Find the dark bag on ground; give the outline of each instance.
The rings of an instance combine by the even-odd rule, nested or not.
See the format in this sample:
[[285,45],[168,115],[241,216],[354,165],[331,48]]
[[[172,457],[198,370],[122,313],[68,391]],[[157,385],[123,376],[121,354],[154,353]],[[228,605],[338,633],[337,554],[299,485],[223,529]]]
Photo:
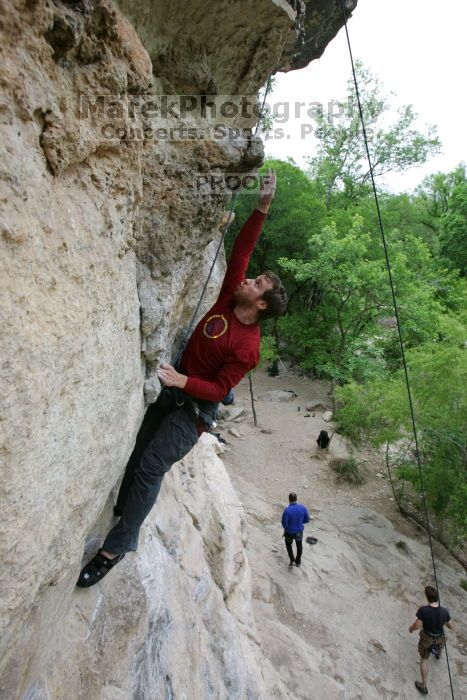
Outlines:
[[328,447],[330,440],[328,433],[326,430],[321,430],[317,439],[317,443],[320,448],[324,449]]

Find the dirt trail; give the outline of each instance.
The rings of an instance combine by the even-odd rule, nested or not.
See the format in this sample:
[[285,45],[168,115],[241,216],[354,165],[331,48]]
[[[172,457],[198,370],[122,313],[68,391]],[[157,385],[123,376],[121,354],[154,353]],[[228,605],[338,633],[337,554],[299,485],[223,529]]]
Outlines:
[[[336,433],[332,440],[328,456],[317,456],[316,438],[322,428],[331,433],[334,425],[323,421],[323,410],[306,411],[307,402],[320,402],[331,409],[327,385],[287,372],[273,379],[260,369],[253,376],[255,398],[274,389],[292,390],[298,395],[287,403],[256,401],[259,426],[254,428],[247,379],[236,388],[236,406],[244,406],[246,415],[238,422],[221,424],[221,434],[231,445],[223,458],[246,508],[248,523],[248,555],[253,575],[256,621],[263,651],[289,688],[289,698],[313,700],[392,698],[417,698],[414,680],[418,678],[417,635],[407,631],[418,606],[424,603],[423,587],[432,582],[431,561],[425,533],[403,519],[396,510],[378,453],[358,452]],[[449,634],[448,648],[456,698],[467,697],[467,669],[465,628],[467,595],[459,585],[465,573],[440,545],[436,549],[439,582],[444,602],[457,624],[457,634]],[[304,545],[302,569],[289,568],[279,520],[290,490],[296,491],[300,501],[305,503],[314,517],[304,533],[318,537],[316,546]],[[366,475],[365,485],[356,488],[336,481],[328,460],[354,454]],[[441,700],[451,697],[445,657],[439,662],[430,659],[429,696]],[[271,697],[284,697],[271,680]],[[229,433],[232,428],[240,437]]]

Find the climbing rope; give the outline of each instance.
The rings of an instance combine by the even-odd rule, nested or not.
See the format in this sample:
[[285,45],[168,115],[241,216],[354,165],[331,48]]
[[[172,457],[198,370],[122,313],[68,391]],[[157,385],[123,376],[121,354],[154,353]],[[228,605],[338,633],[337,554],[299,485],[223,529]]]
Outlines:
[[[199,310],[202,303],[219,254],[223,244],[237,201],[240,192],[238,190],[234,195],[227,219],[224,225],[221,237],[207,277],[189,325],[180,344],[180,348],[173,365],[177,368],[185,349],[196,319]],[[272,76],[272,70],[268,78],[259,116],[253,135],[255,137],[259,129],[265,113],[264,110],[266,100],[271,88]]]
[[[345,9],[345,0],[340,0],[342,14],[350,60],[360,119],[375,202],[379,226],[381,234],[393,304],[395,312],[401,356],[403,366],[414,439],[416,459],[419,473],[422,495],[422,499],[430,549],[433,571],[439,604],[441,608],[441,600],[439,592],[437,573],[433,544],[429,519],[425,487],[419,449],[418,434],[416,424],[415,413],[410,385],[405,353],[403,336],[388,250],[374,176],[366,129],[353,56],[347,24],[347,17]],[[451,693],[454,700],[454,693],[447,646],[443,627],[443,635]]]

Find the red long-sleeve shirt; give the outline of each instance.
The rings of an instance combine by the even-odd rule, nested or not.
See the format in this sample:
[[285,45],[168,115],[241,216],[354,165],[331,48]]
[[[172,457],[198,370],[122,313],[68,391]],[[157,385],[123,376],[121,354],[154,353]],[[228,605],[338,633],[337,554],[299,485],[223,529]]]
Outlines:
[[195,398],[216,402],[221,400],[246,374],[258,364],[259,357],[260,332],[258,323],[250,324],[242,324],[234,314],[235,302],[233,293],[244,279],[250,258],[260,233],[266,215],[256,209],[245,224],[236,239],[229,261],[221,290],[217,301],[197,325],[188,343],[181,360],[181,371],[188,376],[184,391]]

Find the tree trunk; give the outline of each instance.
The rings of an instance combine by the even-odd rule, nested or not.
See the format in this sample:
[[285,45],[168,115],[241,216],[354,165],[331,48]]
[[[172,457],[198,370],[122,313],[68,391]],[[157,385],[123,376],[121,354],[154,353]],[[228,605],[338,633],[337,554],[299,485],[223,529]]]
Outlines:
[[253,392],[252,380],[251,373],[249,373],[248,376],[250,393],[252,410],[253,414],[254,421],[254,425],[256,428],[258,424],[257,421],[257,417],[255,408],[255,404]]

